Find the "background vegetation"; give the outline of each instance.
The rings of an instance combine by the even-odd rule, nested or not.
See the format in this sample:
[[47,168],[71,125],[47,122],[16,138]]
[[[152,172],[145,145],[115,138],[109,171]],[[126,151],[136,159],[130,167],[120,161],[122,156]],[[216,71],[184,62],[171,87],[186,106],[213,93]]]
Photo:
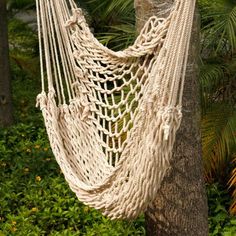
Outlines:
[[[34,9],[34,0],[8,0],[9,24],[9,35],[11,70],[13,89],[15,124],[12,128],[0,129],[0,235],[133,235],[145,235],[144,220],[142,216],[136,222],[111,221],[104,217],[98,212],[80,203],[69,189],[50,150],[40,111],[35,108],[35,97],[40,91],[40,87],[37,34],[34,28],[30,27],[30,22],[24,23],[18,16],[19,12]],[[204,165],[209,207],[209,221],[210,235],[236,235],[236,221],[235,217],[236,211],[236,115],[235,109],[236,89],[236,5],[234,0],[216,0],[212,1],[200,0],[199,5],[202,18],[201,57],[201,71],[200,76],[202,112],[202,136]],[[131,0],[91,0],[78,2],[86,13],[88,21],[96,36],[106,45],[116,50],[123,48],[132,43],[135,37],[135,16]]]

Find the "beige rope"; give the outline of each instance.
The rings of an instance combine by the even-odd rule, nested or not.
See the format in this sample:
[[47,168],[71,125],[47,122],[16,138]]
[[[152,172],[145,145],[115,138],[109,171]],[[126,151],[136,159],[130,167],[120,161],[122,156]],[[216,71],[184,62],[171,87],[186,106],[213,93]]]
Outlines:
[[[81,9],[77,8],[73,0],[36,0],[38,16],[39,39],[42,85],[42,93],[38,96],[37,101],[42,111],[51,146],[57,161],[70,187],[84,203],[101,210],[103,214],[113,218],[134,218],[147,208],[148,204],[154,200],[161,183],[168,169],[176,134],[181,122],[182,115],[181,111],[183,90],[189,45],[195,5],[195,0],[176,0],[169,16],[165,19],[154,16],[149,18],[133,45],[122,51],[115,52],[100,44],[91,32],[86,22]],[[45,90],[45,75],[47,79],[48,91]]]

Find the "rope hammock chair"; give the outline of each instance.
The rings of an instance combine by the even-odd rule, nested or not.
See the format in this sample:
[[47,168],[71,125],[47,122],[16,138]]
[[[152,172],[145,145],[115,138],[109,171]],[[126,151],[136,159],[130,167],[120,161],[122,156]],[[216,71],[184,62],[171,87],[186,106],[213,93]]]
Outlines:
[[41,108],[52,150],[69,186],[79,199],[88,205],[100,210],[103,214],[113,219],[132,219],[136,217],[147,208],[148,204],[154,200],[163,178],[170,167],[170,161],[176,133],[180,125],[182,116],[181,107],[184,82],[195,4],[195,0],[175,0],[168,18],[158,18],[154,15],[147,21],[133,45],[122,51],[113,51],[104,46],[94,37],[87,24],[81,9],[77,7],[73,0],[36,0],[37,6],[42,85],[42,91],[37,98],[37,104]]

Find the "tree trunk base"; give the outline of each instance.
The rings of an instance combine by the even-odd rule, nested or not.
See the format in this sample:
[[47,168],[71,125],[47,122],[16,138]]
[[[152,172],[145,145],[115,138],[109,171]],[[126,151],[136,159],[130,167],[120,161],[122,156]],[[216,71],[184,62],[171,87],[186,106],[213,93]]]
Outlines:
[[[169,171],[162,184],[155,201],[151,204],[146,213],[146,231],[148,236],[208,236],[208,213],[206,193],[203,177],[202,153],[201,148],[200,125],[200,115],[198,73],[199,41],[200,23],[198,13],[195,16],[186,74],[183,101],[183,118],[181,126],[177,134],[171,165],[172,167]],[[145,20],[149,17],[154,14],[158,15],[159,11],[163,12],[170,7],[174,0],[136,0],[137,29],[140,30]]]

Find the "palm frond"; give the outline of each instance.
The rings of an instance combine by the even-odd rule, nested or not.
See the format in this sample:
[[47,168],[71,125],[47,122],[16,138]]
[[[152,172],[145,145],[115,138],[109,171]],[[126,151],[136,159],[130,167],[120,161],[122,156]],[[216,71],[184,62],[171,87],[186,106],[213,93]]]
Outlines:
[[133,1],[129,0],[89,0],[88,3],[89,5],[90,3],[90,9],[92,9],[92,14],[97,14],[97,12],[101,12],[100,16],[102,20],[110,18],[110,17],[121,18],[124,16],[128,16],[135,13],[134,12]]
[[236,6],[234,6],[234,8],[230,11],[227,19],[226,20],[226,32],[228,36],[229,41],[231,46],[232,52],[233,53],[236,48]]
[[97,35],[98,40],[105,45],[108,46],[114,50],[119,50],[127,47],[131,44],[132,44],[135,38],[136,33],[135,29],[134,24],[128,23],[124,24],[116,25],[108,27],[108,29],[106,33],[102,33],[98,34]]
[[224,65],[216,63],[208,63],[210,64],[205,64],[201,66],[200,75],[201,95],[202,104],[204,111],[212,102],[211,97],[212,93],[213,95],[218,88],[222,85],[227,69]]
[[234,167],[234,169],[232,170],[230,179],[228,183],[229,184],[229,188],[233,189],[232,194],[232,199],[233,197],[232,203],[230,207],[230,212],[235,215],[236,215],[236,155],[235,157],[232,163],[233,163]]
[[201,66],[200,74],[201,96],[201,101],[203,112],[205,112],[208,107],[210,107],[216,103],[223,102],[229,103],[231,104],[235,104],[236,100],[236,59],[232,58],[229,60],[225,60],[220,58],[216,60],[215,58],[211,59],[205,60],[205,64]]
[[114,50],[118,50],[122,49],[126,47],[132,43],[135,37],[135,16],[133,2],[132,0],[89,0],[87,1],[79,0],[79,5],[84,8],[86,12],[90,15],[92,20],[91,22],[91,26],[94,30],[94,33],[100,42]]
[[202,28],[202,32],[204,40],[204,48],[214,48],[214,52],[218,53],[220,51],[228,52],[229,51],[234,52],[236,48],[236,6],[228,1],[222,1],[222,6],[218,8],[218,11],[211,9],[215,9],[213,4],[209,6],[208,12],[202,18],[205,26]]
[[230,167],[229,165],[232,160],[232,155],[236,146],[236,112],[233,107],[225,103],[216,104],[210,108],[202,118],[202,138],[203,154],[205,169],[206,178],[210,179],[212,177],[221,177],[227,173],[227,169]]

